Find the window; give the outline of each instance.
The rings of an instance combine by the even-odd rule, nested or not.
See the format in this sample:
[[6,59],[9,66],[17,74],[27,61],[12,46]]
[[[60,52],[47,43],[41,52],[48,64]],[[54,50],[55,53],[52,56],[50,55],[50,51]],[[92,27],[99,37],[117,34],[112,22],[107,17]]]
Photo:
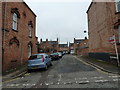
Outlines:
[[118,28],[118,32],[119,44],[120,42],[120,24]]
[[34,59],[42,59],[42,55],[32,55],[34,56],[30,56],[29,60]]
[[17,30],[17,14],[15,12],[13,15],[13,28],[11,29],[16,30]]
[[84,47],[86,47],[86,43],[84,43]]
[[116,0],[116,11],[119,12],[120,12],[120,0]]
[[29,36],[32,37],[32,26],[30,25],[28,25],[29,32]]
[[32,49],[31,45],[28,45],[28,57],[30,57],[32,53]]

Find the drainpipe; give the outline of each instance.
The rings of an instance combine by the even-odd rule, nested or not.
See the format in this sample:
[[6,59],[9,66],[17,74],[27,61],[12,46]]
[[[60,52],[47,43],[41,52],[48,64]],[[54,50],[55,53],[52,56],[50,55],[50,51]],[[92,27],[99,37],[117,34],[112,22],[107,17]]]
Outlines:
[[4,14],[3,19],[4,17],[3,26],[3,30],[2,35],[3,33],[2,38],[2,69],[3,71],[3,67],[4,55],[4,51],[5,43],[4,45],[5,39],[5,34],[6,22],[6,12],[7,4],[6,0],[3,2],[4,5],[2,10],[4,10],[4,12],[3,16]]

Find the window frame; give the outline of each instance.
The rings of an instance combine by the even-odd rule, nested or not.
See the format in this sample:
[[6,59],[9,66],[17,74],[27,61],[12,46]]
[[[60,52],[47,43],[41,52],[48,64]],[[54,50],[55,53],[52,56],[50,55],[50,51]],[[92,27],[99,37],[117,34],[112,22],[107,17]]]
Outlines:
[[28,27],[28,33],[29,35],[27,36],[32,37],[32,25],[29,24]]
[[116,0],[115,5],[116,3],[116,12],[120,12],[120,10],[118,8],[118,4],[120,7],[120,0]]
[[16,13],[13,13],[12,25],[12,29],[16,31],[17,31],[18,22],[17,24],[18,21],[18,18]]

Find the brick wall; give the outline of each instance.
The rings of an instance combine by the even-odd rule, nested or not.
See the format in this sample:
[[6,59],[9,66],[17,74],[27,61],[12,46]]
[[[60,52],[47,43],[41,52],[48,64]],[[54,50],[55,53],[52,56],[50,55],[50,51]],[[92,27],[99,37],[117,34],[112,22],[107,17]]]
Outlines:
[[[45,40],[47,41],[41,41],[40,44],[40,48],[45,52],[43,53],[48,53],[48,54],[52,53],[53,50],[57,52],[59,50],[59,46],[58,41],[48,41],[48,39]],[[53,44],[52,42],[56,42],[56,44]],[[47,51],[46,52],[46,50],[47,50]],[[50,42],[51,42],[51,43],[50,43]]]
[[[106,56],[106,58],[110,58],[110,57],[107,57],[108,56],[111,55],[111,52],[113,54],[117,53],[115,52],[115,44],[112,44],[109,42],[109,38],[114,35],[116,36],[116,40],[118,42],[118,28],[117,25],[115,26],[116,23],[118,22],[118,19],[120,19],[120,13],[116,13],[116,5],[115,2],[92,2],[87,12],[88,15],[88,32],[89,32],[89,52],[92,54],[93,53],[95,55],[95,54],[99,54],[97,55],[99,59],[100,58],[102,54],[106,54],[107,56]],[[120,54],[120,44],[117,44],[117,48]],[[115,28],[116,26],[117,28]],[[108,53],[109,55],[107,55]],[[118,24],[119,25],[120,23]],[[103,58],[103,59],[105,59]]]
[[[2,22],[0,22],[0,69],[0,73],[2,70]],[[2,3],[0,1],[0,21],[2,20]],[[0,80],[1,82],[1,77]]]
[[79,47],[78,54],[83,55],[88,55],[89,51],[89,47],[88,40],[89,39],[85,40],[79,44]]
[[115,3],[111,2],[113,3],[108,2],[110,3],[106,2],[96,2],[92,3],[92,4],[87,13],[88,13],[88,23],[89,39],[89,48],[90,52],[102,52],[115,53],[114,45],[109,43],[108,41],[110,36],[112,36],[114,33],[114,31],[116,35],[117,33],[116,29],[115,31],[114,28],[114,23],[116,22],[115,7]]
[[[3,70],[8,70],[8,69],[16,67],[22,63],[23,64],[27,61],[28,57],[28,45],[31,41],[32,47],[32,54],[33,54],[37,53],[37,49],[36,42],[37,44],[36,31],[36,16],[24,2],[7,2],[5,7],[4,4],[6,3],[3,3],[3,9],[2,7],[3,13],[2,11],[3,17],[3,26],[2,26],[4,29],[5,34],[4,34],[5,36],[3,40],[4,40],[4,49],[3,66]],[[12,25],[13,13],[11,13],[11,9],[13,8],[18,8],[18,11],[20,15],[20,18],[17,19],[18,23],[17,30],[18,31],[12,30]],[[29,37],[28,30],[28,25],[29,21],[32,21],[33,25],[32,32],[32,37]],[[19,45],[16,44],[18,43],[13,42],[15,43],[10,44],[10,40],[12,39],[15,38],[19,41]],[[5,10],[4,6],[5,8],[6,6],[6,15],[4,14]]]

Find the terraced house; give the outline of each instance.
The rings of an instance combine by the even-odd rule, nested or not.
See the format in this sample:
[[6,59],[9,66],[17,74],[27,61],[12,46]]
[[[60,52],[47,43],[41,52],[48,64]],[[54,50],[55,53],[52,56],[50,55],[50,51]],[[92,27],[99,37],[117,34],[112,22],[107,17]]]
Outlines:
[[52,41],[51,39],[50,42],[47,38],[46,41],[42,41],[44,40],[40,39],[39,49],[38,52],[40,53],[44,53],[42,52],[46,53],[51,54],[49,53],[57,52],[59,50],[59,46],[58,37],[57,40]]
[[2,65],[3,71],[9,70],[10,69],[15,68],[26,63],[27,60],[30,55],[33,54],[37,53],[37,47],[36,42],[37,44],[36,29],[36,16],[35,14],[29,7],[25,2],[2,2]]
[[[100,59],[104,60],[108,60],[115,59],[116,57],[116,52],[115,45],[116,45],[119,55],[120,53],[120,0],[118,0],[114,2],[92,2],[87,11],[88,17],[88,26],[89,42],[89,48],[90,56]],[[114,40],[115,42],[115,43],[113,42]],[[113,57],[114,55],[114,59]]]

